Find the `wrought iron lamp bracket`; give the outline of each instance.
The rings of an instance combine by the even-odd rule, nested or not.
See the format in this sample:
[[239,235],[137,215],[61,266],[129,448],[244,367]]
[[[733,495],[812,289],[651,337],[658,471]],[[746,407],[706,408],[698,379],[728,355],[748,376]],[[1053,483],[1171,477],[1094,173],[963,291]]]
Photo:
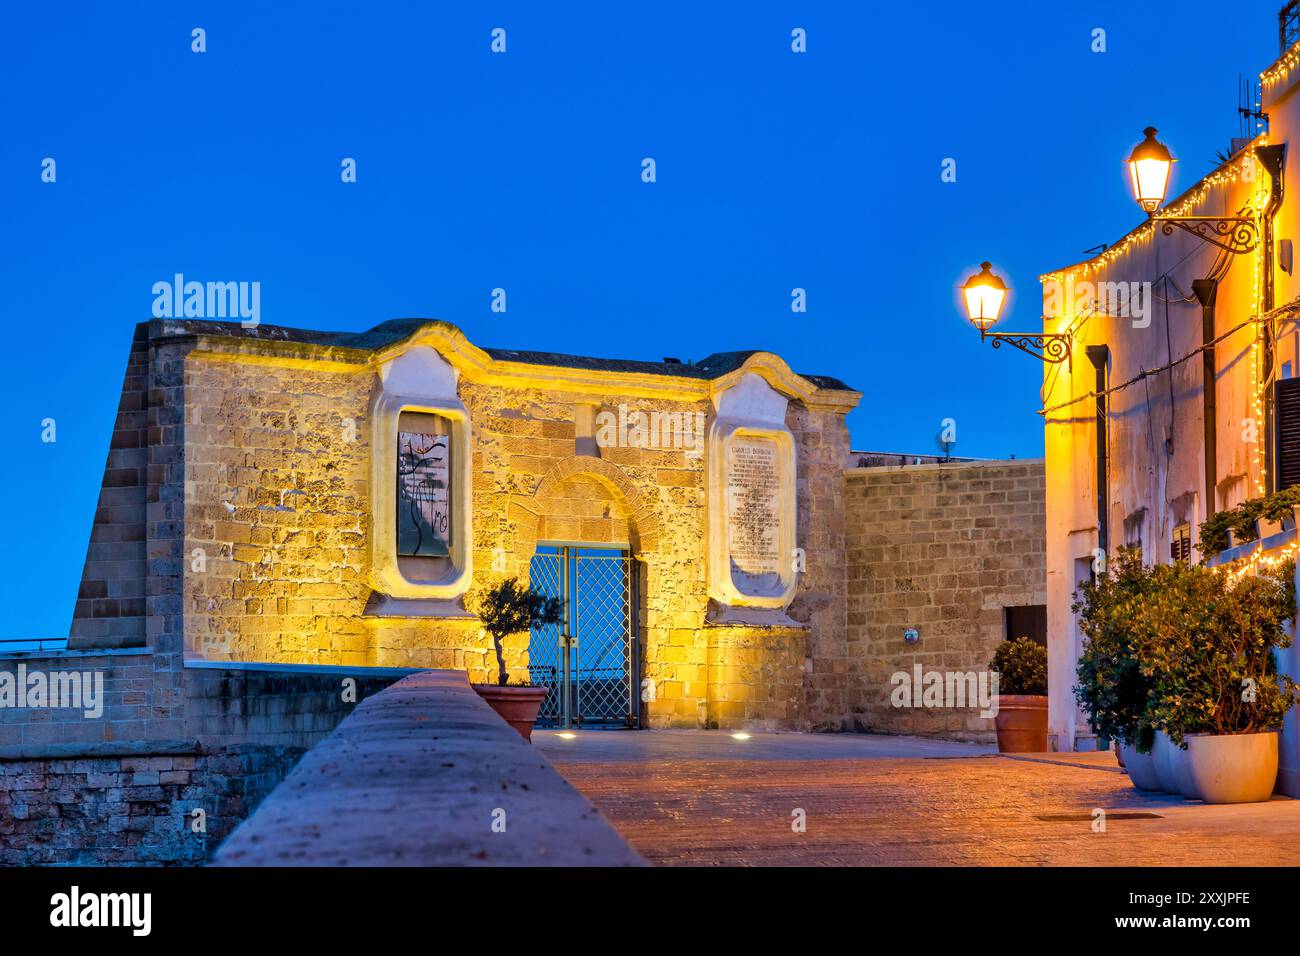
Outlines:
[[1258,221],[1252,216],[1226,217],[1179,217],[1154,215],[1151,220],[1160,224],[1163,235],[1172,235],[1175,227],[1233,254],[1246,254],[1257,248],[1260,241],[1260,230]]
[[981,330],[981,338],[990,340],[993,348],[1000,348],[1003,344],[1007,344],[1045,362],[1055,364],[1066,362],[1072,370],[1072,336],[1068,333],[1019,333],[989,332]]

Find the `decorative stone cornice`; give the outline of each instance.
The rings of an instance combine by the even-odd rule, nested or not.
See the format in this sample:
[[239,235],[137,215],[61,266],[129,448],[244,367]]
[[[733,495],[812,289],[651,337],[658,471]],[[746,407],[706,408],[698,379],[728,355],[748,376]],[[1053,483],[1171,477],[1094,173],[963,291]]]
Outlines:
[[[766,350],[749,353],[740,365],[714,377],[694,366],[682,365],[683,374],[614,367],[604,368],[564,364],[565,356],[543,363],[497,357],[470,342],[458,327],[440,320],[413,320],[403,323],[387,323],[360,335],[316,333],[270,326],[244,330],[238,324],[197,320],[165,320],[153,323],[152,338],[191,338],[191,353],[212,361],[235,361],[348,373],[372,371],[413,348],[427,346],[437,350],[466,382],[513,388],[558,390],[598,396],[612,392],[631,397],[684,402],[708,401],[749,372],[762,376],[775,389],[813,409],[846,413],[857,405],[863,394],[845,387],[830,387],[794,372],[782,358]],[[621,363],[653,367],[659,363]]]

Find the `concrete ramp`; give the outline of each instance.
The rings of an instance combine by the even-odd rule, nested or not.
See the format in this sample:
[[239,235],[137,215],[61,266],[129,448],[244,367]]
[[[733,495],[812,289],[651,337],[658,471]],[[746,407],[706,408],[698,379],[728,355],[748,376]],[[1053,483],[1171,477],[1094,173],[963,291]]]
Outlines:
[[567,783],[538,751],[524,741],[477,696],[463,672],[442,670],[417,673],[362,701],[331,735],[307,753],[291,773],[217,851],[213,866],[282,866],[645,865],[643,861],[580,793]]

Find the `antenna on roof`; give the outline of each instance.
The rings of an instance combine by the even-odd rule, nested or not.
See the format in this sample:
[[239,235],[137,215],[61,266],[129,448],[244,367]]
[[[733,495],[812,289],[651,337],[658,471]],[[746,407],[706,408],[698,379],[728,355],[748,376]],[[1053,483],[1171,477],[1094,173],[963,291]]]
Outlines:
[[[1268,116],[1261,109],[1260,84],[1238,74],[1238,88],[1239,140],[1250,141],[1267,128]],[[1234,140],[1230,149],[1231,154],[1238,151],[1238,140]]]

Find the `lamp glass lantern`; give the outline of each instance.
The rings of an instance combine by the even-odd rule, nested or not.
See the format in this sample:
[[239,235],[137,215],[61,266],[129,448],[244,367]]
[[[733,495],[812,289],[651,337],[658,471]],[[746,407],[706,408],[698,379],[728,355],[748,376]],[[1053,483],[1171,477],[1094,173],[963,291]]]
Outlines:
[[962,287],[968,317],[971,322],[983,332],[997,322],[1008,290],[1002,279],[991,272],[991,262],[982,262],[980,272],[970,277]]
[[1144,139],[1133,150],[1127,162],[1135,199],[1149,216],[1153,216],[1164,201],[1174,160],[1167,147],[1156,139],[1157,129],[1148,126],[1144,131]]

